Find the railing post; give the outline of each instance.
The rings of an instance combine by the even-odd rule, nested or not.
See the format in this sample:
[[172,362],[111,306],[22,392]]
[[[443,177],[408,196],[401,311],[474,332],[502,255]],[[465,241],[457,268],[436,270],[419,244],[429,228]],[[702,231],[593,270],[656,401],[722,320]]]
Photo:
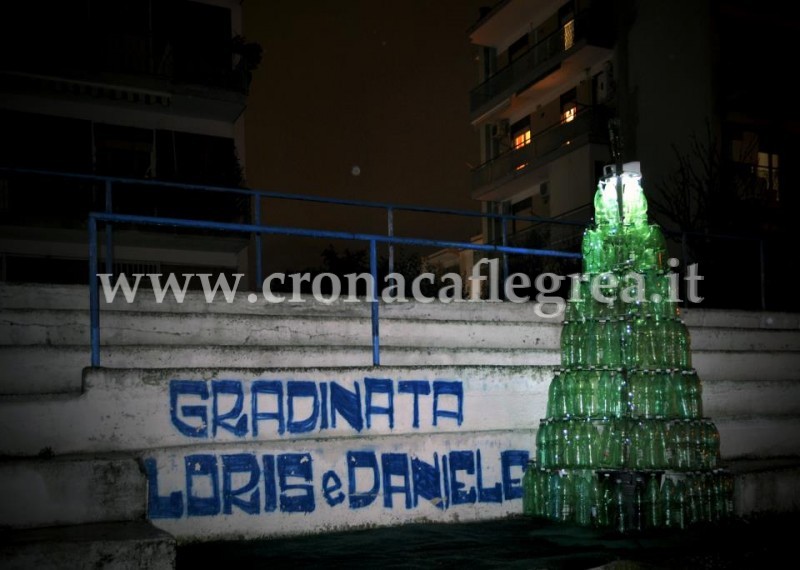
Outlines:
[[379,313],[378,290],[377,261],[377,249],[376,242],[374,239],[369,241],[370,247],[370,271],[372,278],[371,320],[372,338],[372,354],[373,366],[380,366],[380,350],[379,327]]
[[[105,225],[106,248],[105,261],[105,272],[109,274],[113,274],[113,243],[112,224],[108,221]],[[105,180],[105,213],[112,213],[112,182],[109,180]]]
[[[687,235],[686,231],[682,231],[681,236],[682,258],[683,267],[684,275],[688,270],[688,254],[687,239]],[[684,308],[688,308],[688,296],[685,296],[684,303]],[[675,292],[680,295],[680,291]]]
[[759,248],[760,270],[760,293],[761,309],[762,311],[766,310],[766,296],[765,273],[765,255],[764,240],[762,237],[759,241]]
[[[394,237],[394,231],[393,208],[389,207],[387,209],[387,235],[390,237]],[[389,244],[388,273],[394,273],[394,245],[391,241]],[[372,277],[377,278],[376,275]]]
[[89,220],[89,281],[90,303],[90,334],[91,356],[91,367],[100,367],[99,308],[99,296],[97,280],[98,260],[98,254],[97,249],[98,245],[97,226],[97,222],[95,218],[90,215]]
[[[501,232],[502,246],[507,248],[507,219],[505,215],[501,215]],[[503,269],[501,279],[501,283],[505,283],[505,279],[507,279],[509,273],[508,258],[507,252],[503,251],[502,256]]]
[[[255,286],[258,291],[263,283],[263,271],[262,248],[262,233],[255,233],[255,254],[256,282]],[[261,195],[256,193],[254,201],[254,220],[256,225],[260,226],[262,222],[261,217]]]

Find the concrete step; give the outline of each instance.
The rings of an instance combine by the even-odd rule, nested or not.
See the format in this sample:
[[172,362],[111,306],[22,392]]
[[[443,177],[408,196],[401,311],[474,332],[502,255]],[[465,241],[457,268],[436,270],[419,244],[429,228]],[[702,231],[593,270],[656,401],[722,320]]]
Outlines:
[[780,416],[795,415],[800,417],[800,380],[785,380],[767,381],[754,379],[749,381],[727,380],[716,381],[705,379],[702,382],[704,415],[713,418],[741,418],[767,416]]
[[[288,306],[281,314],[227,314],[223,313],[159,312],[105,311],[101,314],[101,343],[105,345],[198,345],[209,344],[245,346],[278,346],[296,344],[331,345],[361,344],[371,342],[371,326],[368,315],[295,314]],[[382,314],[380,334],[386,346],[426,347],[433,342],[442,347],[555,349],[560,346],[561,323],[521,320],[519,314],[509,314],[506,320],[477,320],[457,306],[440,306],[424,315],[395,313],[393,317]],[[79,345],[89,343],[89,317],[85,310],[20,309],[6,308],[0,314],[0,345]],[[729,327],[721,326],[720,319],[707,318],[708,324],[689,324],[693,350],[800,351],[800,330],[743,326]],[[759,325],[739,318],[737,325]],[[500,313],[504,304],[493,304],[491,308]]]
[[0,525],[18,528],[66,525],[141,519],[145,514],[146,481],[136,461],[132,458],[100,459],[84,457],[72,459],[57,458],[47,459],[6,459],[0,463],[0,502],[3,506],[0,516]]
[[742,516],[766,512],[796,512],[800,510],[800,457],[787,457],[789,458],[740,460],[728,462],[726,466],[735,476],[734,494],[734,508],[737,515]]
[[[106,347],[101,350],[101,365],[110,368],[248,368],[355,367],[372,365],[371,346],[302,346],[256,347],[210,346],[131,346]],[[90,362],[90,352],[86,346],[26,346],[22,347],[0,347],[0,370],[6,371],[0,384],[0,395],[24,395],[66,393],[79,393],[82,388],[82,371]],[[514,366],[530,365],[539,366],[556,366],[560,361],[560,352],[555,350],[457,348],[421,348],[387,347],[381,350],[381,363],[385,366],[495,365]]]
[[[231,304],[220,300],[208,304],[201,292],[189,291],[183,303],[169,302],[157,303],[149,292],[137,296],[133,303],[127,303],[120,297],[112,303],[106,303],[101,293],[100,304],[102,311],[164,312],[185,314],[192,313],[268,316],[294,316],[368,318],[370,311],[369,303],[339,300],[329,304],[316,303],[311,296],[303,296],[304,302],[272,304],[261,302],[249,303],[246,292],[241,292]],[[481,301],[444,304],[437,302],[428,304],[413,302],[380,305],[382,318],[480,321],[546,323],[560,323],[562,317],[544,317],[537,315],[535,303],[510,303]],[[8,309],[63,310],[88,311],[89,287],[76,285],[19,284],[0,283],[0,307]],[[681,310],[682,317],[689,327],[742,328],[748,329],[800,330],[800,314],[735,310],[705,309],[699,306]]]
[[[171,410],[182,401],[200,406],[210,426],[215,408],[222,413],[234,405],[232,396],[216,408],[208,383],[214,379],[230,380],[241,391],[239,417],[251,417],[253,400],[249,385],[254,380],[273,380],[283,385],[294,379],[326,385],[333,380],[360,392],[365,399],[365,378],[387,379],[390,387],[410,379],[431,383],[438,379],[457,380],[463,388],[464,417],[470,420],[458,429],[485,430],[512,429],[535,430],[545,411],[553,367],[529,366],[477,366],[443,367],[421,364],[415,367],[347,368],[239,368],[95,369],[87,371],[85,393],[71,397],[18,396],[0,399],[0,425],[7,437],[0,441],[0,455],[32,456],[49,447],[58,454],[121,451],[204,444],[205,437],[188,437],[178,429]],[[770,381],[746,382],[709,380],[704,383],[705,415],[715,420],[722,434],[723,453],[728,457],[800,455],[800,381]],[[413,399],[408,393],[395,394],[395,425],[389,430],[384,421],[366,431],[381,436],[420,432],[420,428],[411,425]],[[321,415],[315,415],[316,429],[302,431],[290,437],[327,439],[357,434],[349,424],[322,427]],[[239,436],[221,428],[218,437],[239,441],[280,439],[274,420],[268,422],[259,434],[254,434],[249,423]],[[198,381],[205,386],[206,398],[183,394],[173,404],[170,386],[175,379]],[[431,393],[420,397],[420,424],[432,429]],[[286,409],[288,403],[285,396],[267,396],[270,409]],[[308,410],[293,412],[299,417],[311,417],[315,412]],[[366,414],[367,404],[359,399],[361,414]],[[308,404],[309,398],[301,397],[295,405]],[[32,429],[31,418],[38,418]]]
[[[101,344],[106,345],[201,345],[210,344],[235,346],[334,345],[366,344],[371,342],[371,324],[369,318],[305,316],[198,314],[116,312],[103,313],[101,320]],[[383,319],[381,335],[386,346],[426,347],[433,342],[442,347],[501,348],[557,348],[560,343],[560,324],[516,322],[472,322],[464,320],[401,319]],[[79,345],[88,343],[90,333],[88,315],[82,311],[6,310],[0,314],[0,345]]]
[[100,523],[28,530],[7,531],[1,535],[0,548],[0,566],[5,570],[55,569],[94,570],[101,568],[120,570],[170,570],[175,568],[176,545],[174,537],[144,521]]
[[[97,369],[86,372],[86,393],[71,397],[34,396],[0,399],[0,455],[21,457],[38,455],[46,447],[59,455],[91,453],[130,452],[147,449],[205,445],[217,441],[237,443],[252,441],[357,439],[360,435],[380,437],[448,431],[475,432],[532,428],[544,414],[551,369],[544,367],[420,367],[255,369]],[[259,410],[282,410],[284,431],[276,421],[264,421],[259,431],[245,418],[246,431],[237,433],[215,428],[215,418],[239,399],[241,406],[239,417],[253,418],[253,380],[271,380],[280,385],[280,395],[263,394],[257,398]],[[226,380],[242,394],[239,398],[229,395],[202,398],[182,391],[173,380],[189,380],[197,389],[212,390],[211,379]],[[201,422],[211,428],[203,437],[193,437],[180,428],[180,416],[187,405],[201,406],[207,419]],[[309,394],[289,397],[290,385],[298,381],[315,384],[318,406],[311,408]],[[339,418],[338,424],[334,421],[333,402],[347,406],[360,421],[360,426]],[[385,414],[368,414],[368,406],[386,406],[389,390],[393,412],[391,426]],[[352,401],[334,395],[331,380],[356,395]],[[383,392],[367,395],[367,378],[381,379]],[[307,428],[290,430],[288,422],[302,418],[313,418]],[[423,390],[416,396],[399,385],[409,381]],[[439,380],[459,392],[440,392]],[[443,416],[433,410],[449,410]]]
[[[110,368],[270,368],[371,366],[373,352],[368,344],[346,346],[307,346],[301,345],[279,346],[108,346],[101,349],[101,365]],[[0,395],[20,395],[80,392],[82,370],[91,363],[88,346],[40,346],[0,346]],[[556,349],[530,348],[455,348],[432,345],[424,348],[387,346],[381,348],[381,364],[387,366],[455,365],[546,366],[560,366],[560,351]],[[744,352],[695,350],[693,354],[693,364],[702,379],[710,381],[772,381],[797,380],[800,369],[800,352],[781,351],[777,352],[758,351]]]

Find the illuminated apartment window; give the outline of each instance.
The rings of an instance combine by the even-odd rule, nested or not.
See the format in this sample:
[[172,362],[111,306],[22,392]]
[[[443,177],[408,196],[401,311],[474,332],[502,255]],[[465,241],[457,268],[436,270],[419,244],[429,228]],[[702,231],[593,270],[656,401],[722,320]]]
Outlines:
[[562,122],[565,123],[571,122],[575,119],[577,111],[577,104],[573,103],[565,108],[562,114]]
[[751,131],[742,131],[737,137],[731,140],[731,157],[736,174],[735,181],[739,188],[738,192],[748,198],[766,198],[772,201],[779,201],[779,175],[780,165],[779,154],[771,150],[767,142],[762,139],[759,134]]
[[779,157],[776,153],[763,152],[759,151],[758,155],[757,176],[763,189],[774,194],[777,201],[779,194],[779,181],[778,177],[779,161]]
[[565,51],[570,49],[574,45],[575,37],[575,23],[574,18],[565,23],[563,28],[564,48]]
[[531,133],[530,129],[529,129],[515,135],[514,140],[514,149],[517,149],[529,144],[530,144],[531,140]]

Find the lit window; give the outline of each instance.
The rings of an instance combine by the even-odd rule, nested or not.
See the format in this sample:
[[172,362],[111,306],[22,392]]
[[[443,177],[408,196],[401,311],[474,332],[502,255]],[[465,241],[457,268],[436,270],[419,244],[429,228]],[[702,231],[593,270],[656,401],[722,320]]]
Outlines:
[[530,144],[531,140],[531,133],[530,128],[518,134],[514,138],[514,149],[517,149],[529,144]]
[[568,50],[574,45],[575,35],[575,23],[574,19],[569,21],[564,25],[563,31],[564,37],[564,51]]
[[738,192],[747,198],[766,198],[770,201],[779,201],[779,175],[780,171],[779,154],[772,151],[767,141],[762,140],[758,133],[750,131],[742,131],[738,137],[731,140],[731,157],[736,176],[735,181],[738,187]]
[[577,105],[573,104],[565,109],[562,115],[562,122],[565,123],[572,122],[575,118],[577,111]]
[[777,154],[758,151],[758,157],[757,176],[760,180],[761,184],[764,189],[775,193],[777,199],[779,187],[778,175],[779,163],[779,157]]
[[522,163],[518,165],[515,168],[516,171],[520,171],[524,169],[528,166],[528,163]]

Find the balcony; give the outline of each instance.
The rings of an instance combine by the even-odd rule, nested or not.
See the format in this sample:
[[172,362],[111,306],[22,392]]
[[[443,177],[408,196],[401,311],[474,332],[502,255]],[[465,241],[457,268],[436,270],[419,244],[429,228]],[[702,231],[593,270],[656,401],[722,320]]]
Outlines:
[[85,1],[63,0],[55,14],[49,14],[46,24],[36,12],[37,3],[11,3],[0,10],[0,87],[14,95],[16,108],[28,108],[28,99],[40,97],[83,104],[88,98],[107,107],[131,107],[178,116],[198,117],[226,121],[235,121],[244,110],[250,79],[260,57],[259,46],[231,36],[231,10],[227,8],[195,2],[143,2],[127,0],[111,3],[92,3],[88,13]]
[[471,183],[472,189],[472,197],[478,199],[497,199],[493,194],[502,186],[528,175],[547,163],[588,143],[605,143],[608,139],[607,123],[609,116],[608,110],[602,106],[580,108],[572,121],[558,123],[532,135],[530,143],[503,153],[473,170]]
[[[504,103],[513,94],[519,94],[546,77],[560,73],[565,79],[573,73],[582,73],[586,68],[598,63],[610,53],[609,49],[612,43],[607,12],[594,9],[583,11],[565,25],[530,48],[507,66],[473,89],[470,94],[470,109],[473,122],[477,122],[493,109]],[[556,85],[548,85],[548,89],[553,89]]]

